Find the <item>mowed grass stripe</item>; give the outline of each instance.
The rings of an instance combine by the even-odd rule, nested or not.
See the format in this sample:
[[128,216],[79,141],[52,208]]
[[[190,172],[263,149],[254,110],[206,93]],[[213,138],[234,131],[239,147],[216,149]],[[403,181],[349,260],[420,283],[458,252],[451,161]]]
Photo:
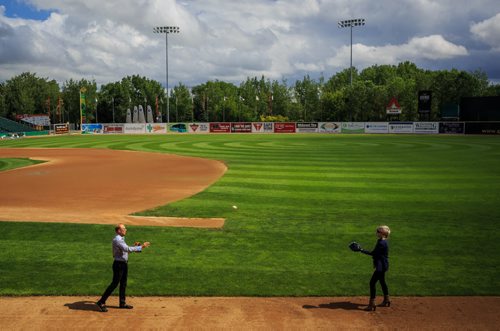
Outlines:
[[[391,135],[383,136],[353,135],[170,135],[165,136],[78,136],[9,141],[0,146],[102,148],[137,150],[203,157],[225,161],[229,169],[217,183],[193,197],[141,213],[162,216],[203,217],[226,217],[224,230],[208,230],[130,227],[129,241],[150,239],[153,243],[152,249],[131,262],[130,293],[138,295],[368,295],[367,283],[372,272],[370,258],[352,253],[346,247],[354,239],[370,249],[374,243],[374,227],[385,222],[393,229],[391,241],[391,268],[387,279],[394,295],[499,295],[500,291],[496,253],[500,248],[499,241],[500,139],[493,137]],[[17,250],[0,251],[0,265],[12,265],[12,273],[0,274],[1,294],[99,294],[110,280],[102,275],[109,269],[109,241],[112,235],[108,226],[0,223],[0,244]],[[40,276],[33,282],[23,275],[36,270]],[[36,236],[23,236],[29,228]],[[79,271],[86,277],[72,274],[71,269]],[[39,261],[29,260],[32,255],[38,255]],[[89,244],[96,249],[85,251]],[[149,270],[145,276],[140,270]]]

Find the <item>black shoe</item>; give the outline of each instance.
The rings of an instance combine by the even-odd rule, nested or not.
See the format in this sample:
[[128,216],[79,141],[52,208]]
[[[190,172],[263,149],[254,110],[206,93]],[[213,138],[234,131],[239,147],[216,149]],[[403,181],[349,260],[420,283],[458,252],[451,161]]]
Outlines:
[[105,305],[98,301],[97,303],[96,301],[96,304],[99,308],[101,312],[107,312],[108,310]]
[[120,304],[119,308],[122,309],[133,309],[133,306],[126,304]]

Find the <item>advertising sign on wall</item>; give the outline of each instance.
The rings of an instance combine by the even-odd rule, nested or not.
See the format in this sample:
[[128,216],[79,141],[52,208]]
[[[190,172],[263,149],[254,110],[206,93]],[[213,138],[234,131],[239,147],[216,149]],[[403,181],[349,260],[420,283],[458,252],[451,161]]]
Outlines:
[[319,128],[319,132],[322,133],[340,133],[341,131],[341,123],[339,122],[320,122],[319,124],[318,122]]
[[231,123],[231,132],[234,133],[251,133],[252,131],[252,123],[248,122],[244,122],[246,123]]
[[465,133],[468,134],[474,134],[495,135],[500,135],[500,122],[467,122],[465,125]]
[[443,122],[439,123],[439,133],[442,134],[464,134],[465,132],[465,126],[463,122]]
[[365,123],[363,122],[343,122],[341,126],[341,131],[342,133],[355,134],[361,134],[365,132]]
[[149,123],[147,124],[146,125],[146,133],[151,134],[163,134],[167,132],[166,126],[167,127],[166,123]]
[[103,127],[103,133],[108,134],[120,134],[124,133],[124,125],[122,124],[104,124]]
[[65,123],[63,124],[55,124],[54,127],[54,131],[56,135],[61,134],[68,134],[69,132],[69,124]]
[[414,127],[413,122],[390,122],[389,125],[389,133],[413,133],[414,131]]
[[103,132],[103,125],[101,124],[83,124],[82,123],[81,128],[82,133],[86,134],[101,133]]
[[146,133],[145,124],[141,123],[126,123],[128,124],[124,124],[124,133],[127,134],[142,134]]
[[226,122],[222,123],[220,122],[216,122],[214,123],[210,123],[210,133],[230,133],[231,131],[231,123]]
[[414,125],[414,133],[427,134],[435,134],[439,133],[439,123],[437,122],[415,122]]
[[319,132],[319,127],[318,123],[312,122],[304,122],[306,123],[298,122],[300,123],[296,123],[296,132],[299,133],[314,133]]
[[296,127],[295,123],[289,122],[287,123],[274,123],[274,132],[277,133],[295,133],[296,131]]
[[369,122],[365,123],[365,133],[374,134],[384,134],[389,132],[389,123],[387,122]]
[[188,126],[189,133],[197,133],[195,134],[202,133],[209,133],[210,131],[209,123],[189,123]]
[[188,131],[188,124],[184,123],[170,123],[168,126],[168,130],[169,132],[178,133],[187,133]]
[[253,122],[252,125],[252,133],[273,133],[274,131],[274,129],[273,122]]

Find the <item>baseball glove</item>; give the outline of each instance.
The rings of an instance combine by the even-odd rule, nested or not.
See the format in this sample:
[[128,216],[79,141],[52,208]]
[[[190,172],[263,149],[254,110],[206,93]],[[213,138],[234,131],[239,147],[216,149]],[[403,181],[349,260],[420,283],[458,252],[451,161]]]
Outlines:
[[349,245],[349,247],[352,251],[357,252],[361,251],[361,245],[356,242],[351,242]]

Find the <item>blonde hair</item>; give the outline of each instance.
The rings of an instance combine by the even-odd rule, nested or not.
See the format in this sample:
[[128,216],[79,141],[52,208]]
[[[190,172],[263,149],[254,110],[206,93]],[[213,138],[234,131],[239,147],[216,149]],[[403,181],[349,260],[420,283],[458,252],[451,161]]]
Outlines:
[[377,227],[377,233],[380,233],[383,237],[388,238],[391,232],[391,231],[389,227],[385,225],[380,225],[382,226]]

